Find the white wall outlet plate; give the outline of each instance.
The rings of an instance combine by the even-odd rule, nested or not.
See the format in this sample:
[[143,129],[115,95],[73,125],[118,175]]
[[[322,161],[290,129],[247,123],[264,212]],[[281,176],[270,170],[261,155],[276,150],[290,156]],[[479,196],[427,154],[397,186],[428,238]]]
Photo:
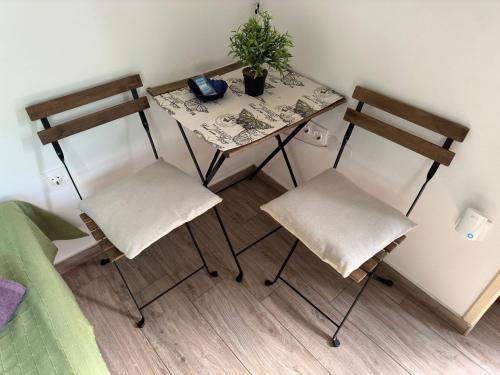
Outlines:
[[[312,121],[308,121],[310,122],[296,135],[294,139],[297,139],[304,142],[315,146],[324,147],[328,147],[328,139],[330,135],[328,130],[325,128]],[[287,133],[291,133],[290,129]]]
[[53,189],[57,189],[63,186],[68,182],[69,178],[66,171],[63,166],[49,170],[45,171],[43,174],[43,176],[49,188]]

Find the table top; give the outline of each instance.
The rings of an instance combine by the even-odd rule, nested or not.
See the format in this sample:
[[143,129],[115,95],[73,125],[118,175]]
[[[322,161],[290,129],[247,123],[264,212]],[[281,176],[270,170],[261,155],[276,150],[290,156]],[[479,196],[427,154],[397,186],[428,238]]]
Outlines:
[[197,99],[187,86],[186,80],[147,89],[157,103],[185,127],[204,139],[227,156],[247,146],[259,142],[285,130],[299,125],[343,103],[345,99],[333,90],[292,71],[286,72],[282,78],[278,72],[272,71],[268,73],[264,94],[258,97],[247,96],[244,92],[243,77],[240,64],[236,63],[204,74],[208,76],[226,81],[229,86],[224,98],[211,102],[203,102]]

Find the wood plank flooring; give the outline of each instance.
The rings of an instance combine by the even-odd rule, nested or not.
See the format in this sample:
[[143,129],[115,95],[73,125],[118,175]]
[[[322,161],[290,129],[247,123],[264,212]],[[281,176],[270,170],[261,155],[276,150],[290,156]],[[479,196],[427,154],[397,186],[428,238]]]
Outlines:
[[[193,230],[211,268],[219,272],[219,278],[212,278],[202,271],[143,310],[147,323],[141,331],[133,326],[139,315],[113,265],[99,266],[100,255],[63,274],[84,312],[94,327],[98,343],[112,374],[496,374],[500,373],[500,309],[497,303],[469,336],[463,337],[430,311],[413,300],[400,287],[388,288],[375,282],[367,288],[339,337],[342,345],[337,349],[328,345],[334,326],[280,281],[270,288],[263,286],[264,279],[273,277],[293,242],[293,238],[282,229],[244,253],[239,258],[245,273],[243,284],[235,283],[236,268],[214,214],[210,212],[193,221]],[[120,260],[120,266],[139,302],[148,300],[202,264],[190,241],[186,228],[182,227],[153,245],[134,260]],[[220,211],[234,246],[239,249],[277,226],[272,220],[259,210],[259,206],[279,195],[280,191],[263,177],[246,181],[221,193],[223,200]],[[304,247],[299,246],[284,273],[285,277],[332,317],[338,319],[346,309],[359,286],[341,277]]]

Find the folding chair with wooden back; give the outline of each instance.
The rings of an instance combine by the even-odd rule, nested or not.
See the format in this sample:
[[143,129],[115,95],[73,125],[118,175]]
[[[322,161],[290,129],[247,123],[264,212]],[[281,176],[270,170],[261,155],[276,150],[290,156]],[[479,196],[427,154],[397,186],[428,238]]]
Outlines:
[[[344,118],[349,124],[333,167],[294,189],[260,207],[272,216],[279,224],[295,236],[296,240],[274,279],[265,281],[265,285],[270,286],[280,279],[310,304],[336,327],[332,337],[332,345],[337,347],[341,344],[337,337],[347,318],[376,271],[383,258],[403,241],[407,232],[416,226],[408,217],[429,181],[433,178],[440,165],[449,166],[455,155],[450,149],[453,141],[463,142],[469,130],[463,126],[365,88],[357,86],[352,96],[359,101],[355,110],[347,108]],[[424,156],[433,161],[427,174],[426,179],[405,215],[361,189],[336,170],[343,152],[356,125]],[[364,282],[353,302],[339,323],[330,318],[284,278],[281,274],[297,246],[300,241],[316,255],[330,265],[344,277],[349,277],[357,283]],[[365,103],[446,137],[444,143],[440,146],[361,112]],[[391,280],[380,279],[390,286]]]
[[[37,133],[43,145],[51,144],[65,168],[80,199],[81,218],[107,257],[101,261],[102,265],[113,262],[142,318],[136,323],[139,328],[143,327],[145,320],[142,310],[203,268],[213,277],[219,276],[216,271],[210,271],[190,226],[189,222],[200,215],[213,208],[239,272],[237,280],[242,281],[243,273],[216,206],[222,200],[193,178],[158,157],[144,110],[150,107],[146,97],[139,97],[136,89],[143,86],[139,75],[132,75],[121,79],[37,104],[26,108],[31,121],[40,120],[45,128]],[[131,175],[126,177],[99,191],[84,200],[67,166],[64,154],[59,142],[60,140],[137,112],[150,143],[156,162]],[[133,258],[159,239],[184,223],[192,241],[202,261],[202,265],[187,276],[142,305],[138,304],[117,262],[122,257]],[[129,91],[134,99],[51,127],[48,117],[63,112]]]

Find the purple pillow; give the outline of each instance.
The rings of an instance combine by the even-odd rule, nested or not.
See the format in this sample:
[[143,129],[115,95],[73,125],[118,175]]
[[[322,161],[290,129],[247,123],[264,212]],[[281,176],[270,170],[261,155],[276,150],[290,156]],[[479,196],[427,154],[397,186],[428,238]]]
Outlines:
[[14,314],[18,305],[21,301],[25,293],[26,289],[24,286],[14,281],[4,279],[0,279],[0,329],[2,329],[8,322]]

